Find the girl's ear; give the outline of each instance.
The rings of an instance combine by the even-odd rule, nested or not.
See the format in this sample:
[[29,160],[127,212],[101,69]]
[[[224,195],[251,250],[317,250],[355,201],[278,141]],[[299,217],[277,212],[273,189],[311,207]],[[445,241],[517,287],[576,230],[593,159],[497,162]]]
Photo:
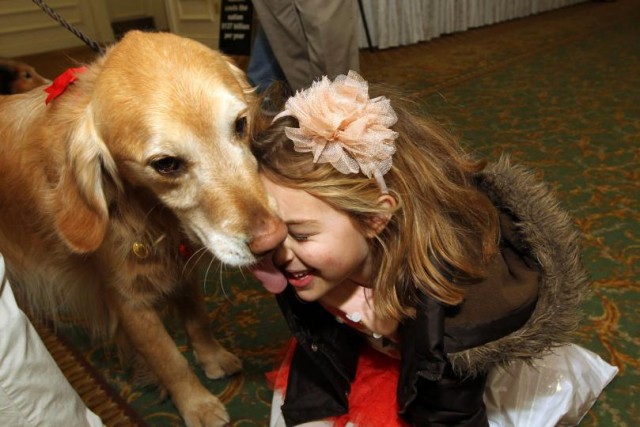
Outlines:
[[[383,213],[375,215],[367,220],[367,237],[372,238],[376,236],[382,232],[388,223],[391,217],[391,213]],[[384,208],[388,211],[394,210],[397,205],[396,199],[392,196],[388,194],[384,194],[378,198],[378,205]]]

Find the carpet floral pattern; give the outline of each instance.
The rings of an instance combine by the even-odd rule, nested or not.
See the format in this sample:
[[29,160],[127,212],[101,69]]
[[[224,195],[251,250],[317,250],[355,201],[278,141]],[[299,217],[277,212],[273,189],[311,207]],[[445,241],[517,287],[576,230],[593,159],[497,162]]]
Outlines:
[[[640,247],[640,1],[622,0],[613,3],[587,2],[560,10],[437,39],[427,43],[381,51],[362,53],[362,75],[369,79],[398,86],[423,106],[425,111],[451,129],[469,149],[491,159],[508,152],[513,161],[536,169],[557,191],[562,203],[574,216],[584,236],[583,259],[593,278],[593,293],[585,303],[586,318],[575,340],[621,370],[583,421],[583,426],[635,426],[640,416],[637,397],[640,393],[640,287],[639,283]],[[249,278],[236,272],[218,267],[207,274],[206,287],[213,333],[245,362],[243,374],[215,382],[200,375],[204,385],[226,402],[234,426],[267,426],[271,395],[264,373],[271,369],[289,335],[274,300]],[[82,333],[71,328],[58,331],[99,377],[137,414],[136,420],[113,425],[182,426],[182,422],[170,400],[157,389],[138,386],[108,347],[93,347]],[[180,348],[195,367],[181,330],[169,325]]]

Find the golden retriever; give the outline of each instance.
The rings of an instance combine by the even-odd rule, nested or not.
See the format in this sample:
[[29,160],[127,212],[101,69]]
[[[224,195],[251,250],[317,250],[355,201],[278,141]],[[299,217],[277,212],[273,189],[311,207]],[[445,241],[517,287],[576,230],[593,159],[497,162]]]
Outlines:
[[15,94],[27,92],[34,88],[44,84],[50,83],[50,81],[38,74],[33,67],[21,61],[5,58],[0,58],[0,94]]
[[209,378],[218,378],[241,370],[241,361],[210,336],[207,313],[199,288],[179,252],[183,238],[212,252],[222,263],[239,266],[253,263],[258,255],[275,247],[286,235],[286,226],[273,214],[257,174],[257,165],[248,148],[250,110],[254,97],[242,71],[217,52],[197,42],[166,33],[130,32],[84,71],[56,98],[45,106],[45,93],[39,88],[25,94],[0,97],[0,252],[4,255],[12,282],[31,306],[46,314],[63,312],[84,320],[94,336],[113,337],[122,332],[130,346],[141,355],[173,400],[188,426],[220,426],[229,420],[223,404],[200,383],[164,327],[157,308],[167,301],[179,311],[196,358]]

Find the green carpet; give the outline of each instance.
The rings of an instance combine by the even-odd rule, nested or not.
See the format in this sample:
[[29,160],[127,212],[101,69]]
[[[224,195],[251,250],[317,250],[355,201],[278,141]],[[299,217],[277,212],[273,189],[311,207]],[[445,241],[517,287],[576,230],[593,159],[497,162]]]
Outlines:
[[[571,211],[584,235],[584,261],[593,278],[593,295],[584,303],[587,317],[575,340],[621,369],[584,421],[583,426],[636,426],[640,417],[637,404],[640,385],[639,281],[640,247],[639,207],[640,165],[640,1],[620,0],[614,3],[590,2],[528,18],[445,37],[426,43],[374,53],[362,52],[362,74],[373,81],[382,81],[400,86],[424,106],[425,112],[435,117],[457,134],[468,148],[491,159],[508,152],[514,161],[538,169],[557,191],[564,206]],[[271,394],[263,375],[271,368],[288,335],[274,300],[252,281],[232,271],[218,269],[208,273],[207,290],[213,333],[244,361],[244,373],[227,380],[211,381],[201,376],[203,383],[226,403],[234,426],[267,426]],[[118,396],[149,426],[182,426],[181,421],[172,403],[155,389],[135,386],[129,371],[121,367],[111,349],[92,347],[82,333],[68,328],[60,332]],[[182,330],[170,326],[180,347],[192,362]]]

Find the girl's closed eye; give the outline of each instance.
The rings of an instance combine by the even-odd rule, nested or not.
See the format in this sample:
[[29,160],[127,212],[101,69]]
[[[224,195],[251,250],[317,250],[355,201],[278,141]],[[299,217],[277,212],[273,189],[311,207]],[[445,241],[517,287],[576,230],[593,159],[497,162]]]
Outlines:
[[310,236],[310,234],[306,234],[300,233],[289,232],[289,235],[295,240],[299,242],[302,242],[307,241]]
[[287,222],[288,228],[288,233],[295,241],[300,242],[308,241],[310,237],[311,237],[319,232],[317,222],[313,221],[306,220],[304,221],[291,221]]

